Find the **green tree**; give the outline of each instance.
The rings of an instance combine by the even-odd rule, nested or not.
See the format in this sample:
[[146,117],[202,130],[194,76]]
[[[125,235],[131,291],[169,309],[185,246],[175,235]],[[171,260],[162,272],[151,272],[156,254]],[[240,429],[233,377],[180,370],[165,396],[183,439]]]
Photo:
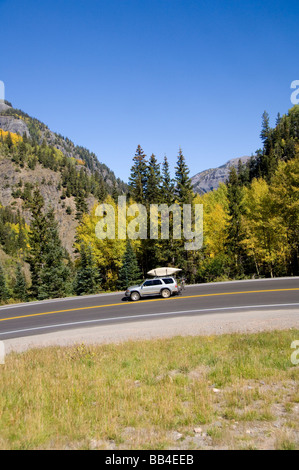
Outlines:
[[269,122],[270,122],[269,115],[265,110],[262,116],[262,127],[261,131],[260,136],[264,145],[264,148],[266,153],[269,151],[270,147],[271,128]]
[[228,212],[228,223],[226,243],[226,247],[232,260],[232,272],[234,276],[240,275],[243,271],[243,262],[242,255],[244,251],[241,244],[243,238],[242,225],[243,199],[243,194],[242,190],[236,169],[233,166],[230,171],[229,178],[227,184]]
[[30,248],[27,259],[30,266],[31,277],[32,283],[30,291],[31,294],[34,298],[38,297],[40,289],[42,283],[41,276],[44,260],[44,254],[45,246],[48,242],[47,219],[43,211],[44,205],[44,200],[38,188],[36,188],[33,194],[33,197],[31,205],[31,211],[32,217],[29,235],[29,244]]
[[85,195],[85,192],[82,187],[78,188],[76,198],[75,196],[76,212],[76,219],[80,221],[82,218],[83,214],[87,213],[88,212],[88,208]]
[[138,266],[137,258],[132,246],[130,240],[127,240],[126,245],[126,249],[123,257],[121,266],[119,270],[118,287],[120,289],[125,289],[131,285],[140,283],[142,279],[142,275]]
[[129,188],[130,194],[134,201],[138,203],[144,203],[146,194],[147,186],[147,165],[146,156],[143,151],[140,145],[138,145],[135,156],[133,159],[134,164],[131,169],[131,173],[129,179]]
[[16,270],[16,278],[14,288],[13,290],[14,298],[22,301],[26,301],[28,297],[27,286],[25,277],[22,270],[21,266],[18,263]]
[[178,157],[175,175],[175,192],[176,200],[181,204],[191,204],[194,198],[194,194],[193,192],[191,180],[189,176],[190,172],[181,149],[180,148]]
[[0,264],[0,300],[1,302],[5,302],[9,299],[10,295],[9,290],[7,286],[6,279],[2,266]]
[[162,166],[162,182],[163,198],[163,202],[166,204],[170,205],[173,203],[174,199],[174,184],[172,179],[170,173],[169,165],[167,157],[165,155],[164,160]]
[[98,293],[100,280],[98,270],[93,254],[92,249],[90,245],[86,245],[82,243],[80,249],[80,256],[77,271],[75,283],[75,291],[78,296],[83,295]]
[[46,219],[47,227],[46,226],[47,239],[43,246],[42,263],[40,274],[40,284],[38,288],[38,298],[40,299],[65,297],[66,295],[70,293],[70,270],[67,264],[66,253],[62,246],[59,236],[57,223],[54,216],[54,211],[50,210],[46,215]]
[[146,179],[147,183],[146,190],[146,201],[148,205],[158,203],[161,201],[162,194],[161,193],[161,183],[162,179],[161,178],[160,165],[157,161],[156,157],[153,153],[149,160],[147,171],[147,175]]

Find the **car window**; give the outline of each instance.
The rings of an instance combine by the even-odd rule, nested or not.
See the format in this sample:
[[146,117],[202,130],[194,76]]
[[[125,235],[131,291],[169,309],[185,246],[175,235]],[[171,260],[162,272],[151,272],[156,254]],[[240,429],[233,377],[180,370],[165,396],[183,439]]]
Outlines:
[[173,284],[174,282],[174,280],[170,278],[164,278],[166,279],[163,278],[164,283],[167,284]]
[[162,281],[158,279],[151,282],[153,282],[153,285],[161,285],[162,283]]
[[147,287],[145,286],[152,286],[153,285],[153,281],[145,281],[143,285],[143,286]]

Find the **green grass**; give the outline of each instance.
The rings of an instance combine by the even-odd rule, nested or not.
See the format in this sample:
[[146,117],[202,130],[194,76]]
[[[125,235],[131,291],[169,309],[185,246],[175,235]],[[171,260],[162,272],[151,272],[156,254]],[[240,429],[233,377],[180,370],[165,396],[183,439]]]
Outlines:
[[[262,426],[267,429],[272,448],[297,448],[299,425],[294,415],[298,401],[298,388],[299,368],[291,363],[291,342],[299,338],[299,330],[290,330],[250,335],[239,334],[210,337],[176,337],[171,339],[130,342],[119,345],[81,346],[34,349],[21,354],[12,353],[6,357],[6,364],[0,367],[0,449],[70,448],[89,449],[92,441],[95,448],[144,449],[165,449],[183,444],[190,449],[216,445],[225,445],[231,448],[244,448],[244,438],[248,448],[258,448],[262,443],[261,438],[247,442],[246,430],[250,425],[256,432]],[[193,429],[197,426],[205,427],[207,441],[196,441]],[[181,433],[183,437],[176,442],[173,437],[173,431]],[[275,405],[282,406],[282,415],[277,415]],[[279,430],[271,426],[279,419]],[[213,424],[221,419],[221,429]],[[278,434],[282,428],[288,430],[283,434]],[[215,393],[212,388],[218,388],[221,392]],[[230,426],[237,423],[233,432]]]

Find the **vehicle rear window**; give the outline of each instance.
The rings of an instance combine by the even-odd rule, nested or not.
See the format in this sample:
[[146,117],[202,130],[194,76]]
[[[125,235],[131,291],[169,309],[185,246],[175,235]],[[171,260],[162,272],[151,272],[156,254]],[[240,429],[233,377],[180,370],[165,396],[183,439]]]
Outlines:
[[161,285],[162,283],[162,281],[158,279],[153,281],[153,285]]
[[174,283],[174,280],[170,278],[164,278],[166,279],[163,278],[164,283],[166,284],[170,284]]

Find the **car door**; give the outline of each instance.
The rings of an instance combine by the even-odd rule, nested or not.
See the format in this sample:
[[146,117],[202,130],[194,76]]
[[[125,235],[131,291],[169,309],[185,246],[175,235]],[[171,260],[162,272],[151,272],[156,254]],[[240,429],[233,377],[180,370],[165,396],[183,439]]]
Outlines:
[[157,279],[153,280],[153,294],[159,294],[161,290],[163,284],[161,280],[160,279]]
[[146,280],[142,286],[141,291],[141,295],[144,296],[153,295],[154,293],[154,288],[152,279],[147,281]]

